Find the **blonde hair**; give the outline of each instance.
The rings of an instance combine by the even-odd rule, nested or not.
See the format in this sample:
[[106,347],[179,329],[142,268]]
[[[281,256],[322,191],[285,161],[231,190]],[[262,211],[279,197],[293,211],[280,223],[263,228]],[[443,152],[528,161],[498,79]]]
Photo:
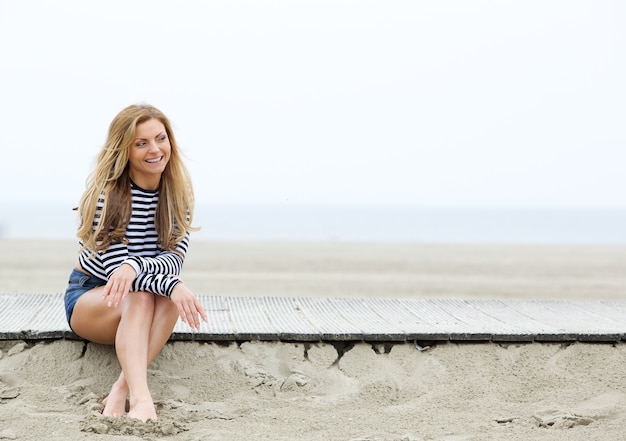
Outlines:
[[[80,222],[77,234],[86,249],[96,252],[104,250],[113,243],[126,243],[125,233],[131,216],[131,182],[129,172],[129,151],[135,136],[137,125],[156,118],[164,125],[171,147],[170,158],[161,177],[159,196],[155,217],[155,223],[160,245],[165,250],[176,251],[175,247],[189,232],[199,230],[192,226],[194,197],[190,176],[184,164],[168,118],[159,109],[147,104],[126,106],[113,120],[110,125],[106,142],[98,154],[96,167],[87,180],[86,189],[82,196],[78,207]],[[103,202],[102,210],[97,218],[98,202]]]

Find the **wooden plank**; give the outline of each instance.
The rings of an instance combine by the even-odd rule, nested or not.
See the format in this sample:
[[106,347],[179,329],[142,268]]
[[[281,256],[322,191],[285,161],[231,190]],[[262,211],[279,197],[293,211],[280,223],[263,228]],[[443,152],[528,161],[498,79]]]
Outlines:
[[416,317],[418,317],[421,321],[429,323],[434,327],[448,333],[455,332],[465,326],[465,324],[445,310],[441,309],[439,300],[429,300],[403,299],[402,304],[406,305],[407,309]]
[[66,322],[62,301],[62,295],[58,294],[2,294],[0,298],[0,318],[0,338],[5,339],[57,338],[62,338],[67,335],[72,335]]
[[488,341],[491,337],[490,333],[485,332],[484,328],[474,317],[470,317],[466,314],[459,311],[458,301],[445,299],[432,299],[428,300],[407,300],[406,302],[409,306],[414,314],[421,317],[428,317],[437,333],[444,333],[448,335],[448,339],[453,340],[461,340]]
[[450,336],[445,332],[445,328],[425,320],[425,315],[415,311],[415,305],[410,304],[405,301],[396,299],[384,299],[368,299],[367,306],[375,313],[389,322],[393,323],[395,328],[404,335],[404,341],[410,341],[423,340],[424,335],[428,334],[427,341],[448,340]]
[[351,320],[347,318],[336,308],[331,299],[325,298],[298,298],[300,309],[309,322],[315,323],[320,331],[321,340],[333,341],[346,340],[363,340],[363,335],[360,327]]
[[[541,302],[542,306],[551,311],[556,315],[562,318],[562,327],[570,329],[580,329],[604,332],[613,332],[619,327],[619,323],[612,320],[606,320],[606,318],[597,316],[590,311],[591,302],[585,302],[566,300],[553,300],[555,301]],[[533,303],[537,304],[536,299]]]
[[567,321],[564,319],[563,314],[556,313],[552,310],[546,307],[547,301],[519,301],[513,302],[509,305],[519,313],[526,316],[537,324],[535,341],[562,341],[566,342],[571,341],[576,341],[578,338],[577,333],[572,331]]
[[[28,320],[28,324],[24,328],[25,332],[32,329],[35,330],[35,335],[41,338],[45,336],[45,338],[59,338],[65,335],[69,335],[65,331],[70,332],[66,319],[62,300],[62,296],[60,303],[58,295],[50,294],[36,294],[28,303],[27,310],[33,312],[31,317],[24,317]],[[22,295],[23,300],[31,295]],[[59,304],[61,311],[59,314]]]
[[466,301],[453,299],[443,299],[437,301],[439,308],[457,319],[456,323],[463,323],[462,330],[456,332],[452,331],[449,338],[453,341],[459,340],[462,341],[490,341],[494,332],[502,332],[503,328],[488,316],[482,313],[473,304]]
[[[618,341],[621,339],[620,326],[611,320],[601,319],[597,316],[589,311],[587,305],[591,305],[591,302],[587,302],[559,300],[541,302],[542,306],[552,311],[557,315],[563,319],[562,327],[572,333],[577,334],[577,341]],[[537,304],[536,299],[533,303]]]
[[416,303],[409,303],[405,300],[377,298],[368,299],[368,305],[376,314],[389,320],[393,320],[396,327],[401,330],[406,341],[427,340],[432,341],[445,340],[449,340],[449,333],[447,333],[445,327],[428,320],[428,315],[423,312],[421,308],[416,308]]
[[271,321],[265,310],[262,298],[254,297],[228,297],[227,301],[234,330],[234,336],[236,340],[278,340],[279,331]]
[[626,310],[622,310],[616,305],[614,301],[588,301],[584,303],[584,308],[591,314],[598,318],[598,320],[609,320],[619,328],[623,330],[623,320],[626,313]]
[[301,309],[298,299],[291,298],[269,297],[264,297],[262,300],[266,311],[272,322],[279,333],[279,339],[285,341],[321,341],[321,333],[318,327],[311,323],[309,321]]
[[29,308],[30,305],[24,301],[20,302],[20,298],[28,300],[29,297],[23,295],[13,294],[6,294],[2,296],[2,302],[0,302],[0,317],[3,317],[0,321],[0,335],[3,339],[12,338],[28,325],[28,318],[27,311],[28,311],[37,305],[33,301],[35,297],[31,298],[32,307]]
[[406,341],[406,335],[401,328],[396,325],[394,317],[388,311],[384,314],[380,314],[370,306],[371,299],[338,298],[336,299],[331,299],[331,302],[337,310],[345,319],[349,318],[351,322],[355,324],[359,327],[363,340],[376,341]]
[[496,300],[474,300],[468,302],[471,304],[483,314],[489,317],[490,321],[498,326],[499,331],[492,333],[492,341],[506,341],[531,342],[535,340],[536,336],[537,322],[525,315],[521,314],[513,308],[511,308],[510,303]]
[[201,322],[200,330],[196,332],[191,330],[191,328],[180,320],[177,322],[170,340],[210,341],[233,340],[233,336],[236,332],[233,324],[230,318],[230,309],[226,298],[219,296],[199,296],[199,300],[207,315],[208,319],[207,323]]
[[[355,341],[438,341],[601,341],[605,342],[618,341],[626,337],[626,301],[509,300],[451,299],[395,299],[239,297],[205,296],[198,297],[209,317],[209,323],[202,323],[200,332],[193,332],[181,322],[177,323],[171,338],[175,340],[212,340]],[[76,338],[65,321],[63,294],[0,294],[0,339],[31,339]]]

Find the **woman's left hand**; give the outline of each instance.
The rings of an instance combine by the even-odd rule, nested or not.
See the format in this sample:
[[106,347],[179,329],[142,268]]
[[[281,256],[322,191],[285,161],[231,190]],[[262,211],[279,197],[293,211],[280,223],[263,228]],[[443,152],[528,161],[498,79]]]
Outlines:
[[208,319],[206,314],[202,306],[195,295],[181,282],[175,286],[171,294],[170,298],[178,308],[179,315],[184,323],[188,324],[191,328],[199,330],[200,326],[200,322],[199,315],[206,323]]

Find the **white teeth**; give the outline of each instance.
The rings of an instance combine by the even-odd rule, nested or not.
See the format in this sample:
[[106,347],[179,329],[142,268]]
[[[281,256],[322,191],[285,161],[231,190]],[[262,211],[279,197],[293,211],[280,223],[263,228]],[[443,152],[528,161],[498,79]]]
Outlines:
[[151,159],[149,159],[145,161],[149,163],[154,163],[158,162],[163,158],[161,157],[157,158]]

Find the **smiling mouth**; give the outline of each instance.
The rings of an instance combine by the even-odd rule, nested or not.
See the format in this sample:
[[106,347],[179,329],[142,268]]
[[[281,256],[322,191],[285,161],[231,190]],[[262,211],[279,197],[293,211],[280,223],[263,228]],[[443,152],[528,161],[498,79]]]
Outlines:
[[160,162],[163,158],[163,156],[161,156],[157,158],[149,159],[145,160],[145,162],[152,164]]

